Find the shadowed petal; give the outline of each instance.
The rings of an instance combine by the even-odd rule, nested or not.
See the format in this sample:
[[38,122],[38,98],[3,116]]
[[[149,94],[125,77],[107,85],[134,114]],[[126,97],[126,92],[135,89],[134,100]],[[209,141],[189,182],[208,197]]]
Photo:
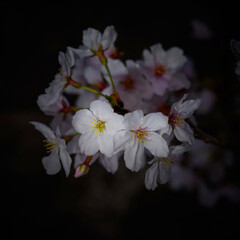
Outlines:
[[42,159],[42,163],[47,173],[47,174],[52,175],[56,174],[61,170],[61,166],[59,157],[58,152],[59,151],[58,148],[54,148],[49,156],[45,157]]
[[149,138],[144,144],[147,149],[155,156],[162,157],[167,157],[169,152],[168,146],[166,141],[165,141],[161,135],[155,132],[151,132],[151,136]]

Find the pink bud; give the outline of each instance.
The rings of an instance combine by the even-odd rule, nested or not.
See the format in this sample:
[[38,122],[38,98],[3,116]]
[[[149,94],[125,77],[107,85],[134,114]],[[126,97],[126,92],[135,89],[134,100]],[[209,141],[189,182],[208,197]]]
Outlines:
[[90,168],[89,167],[89,166],[85,164],[81,164],[77,166],[74,177],[77,178],[82,176],[88,173]]

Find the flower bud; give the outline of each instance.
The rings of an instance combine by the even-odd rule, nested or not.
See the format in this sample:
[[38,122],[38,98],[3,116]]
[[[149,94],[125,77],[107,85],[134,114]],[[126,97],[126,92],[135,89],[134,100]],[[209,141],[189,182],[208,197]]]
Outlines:
[[89,167],[89,166],[85,164],[81,164],[77,166],[74,177],[77,178],[82,176],[88,173],[90,168]]

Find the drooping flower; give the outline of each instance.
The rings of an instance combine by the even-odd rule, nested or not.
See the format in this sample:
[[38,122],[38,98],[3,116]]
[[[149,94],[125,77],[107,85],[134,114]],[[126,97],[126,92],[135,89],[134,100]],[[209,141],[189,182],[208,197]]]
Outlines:
[[124,129],[118,132],[114,137],[115,152],[124,151],[124,157],[125,163],[128,168],[133,171],[137,171],[141,169],[144,165],[146,161],[145,154],[145,148],[149,150],[153,155],[160,157],[167,157],[169,151],[167,143],[157,131],[165,128],[168,124],[168,118],[161,113],[151,113],[145,116],[143,114],[142,110],[137,110],[133,112],[127,113],[124,117]]
[[143,52],[143,60],[139,61],[139,63],[146,78],[151,82],[153,87],[153,91],[158,95],[163,96],[167,90],[174,91],[179,90],[183,88],[190,88],[190,81],[186,78],[185,74],[181,71],[187,59],[183,54],[183,51],[177,47],[173,47],[166,51],[163,49],[161,44],[156,44],[150,47],[150,51],[146,49]]
[[74,115],[72,122],[73,127],[77,132],[81,133],[79,140],[79,145],[81,153],[86,155],[91,156],[95,154],[99,151],[108,157],[111,157],[113,154],[113,137],[119,130],[123,129],[123,122],[124,118],[121,115],[114,113],[112,108],[109,103],[98,100],[94,100],[90,106],[90,110],[86,109],[80,110]]
[[87,28],[89,29],[83,31],[83,45],[79,50],[80,54],[83,56],[90,56],[97,53],[99,51],[103,51],[103,52],[110,48],[114,43],[117,37],[117,33],[115,30],[114,26],[108,26],[104,31],[102,35],[98,30],[97,30],[93,28]]
[[160,158],[155,156],[155,157],[148,163],[153,165],[146,171],[145,180],[145,185],[148,190],[153,190],[157,187],[158,183],[163,184],[167,183],[170,179],[171,165],[175,163],[177,156],[178,156],[185,152],[189,150],[189,145],[183,144],[176,146],[171,146],[169,149],[169,155],[166,157],[162,157]]
[[49,155],[48,156],[43,158],[42,161],[43,166],[46,170],[47,174],[52,175],[56,174],[60,171],[62,166],[63,166],[66,176],[68,176],[70,171],[71,162],[72,162],[71,158],[67,150],[66,144],[65,140],[61,139],[60,131],[57,128],[57,132],[53,132],[49,127],[44,124],[36,122],[30,122],[31,124],[35,126],[35,128],[43,134],[46,139],[44,140],[44,144]]
[[37,103],[40,109],[47,115],[53,116],[62,108],[62,104],[61,104],[64,99],[62,95],[63,89],[67,82],[67,78],[70,77],[71,73],[71,69],[75,63],[74,58],[72,51],[68,48],[66,54],[65,54],[61,52],[60,51],[58,59],[61,66],[60,71],[60,73],[56,74],[55,79],[51,82],[49,87],[45,90],[45,94],[41,94],[37,99]]
[[173,130],[174,134],[179,141],[184,142],[188,142],[189,144],[193,144],[195,139],[194,140],[194,136],[193,131],[189,125],[189,124],[184,120],[190,117],[193,113],[199,106],[202,100],[198,99],[194,100],[193,99],[183,102],[187,97],[189,95],[185,94],[180,100],[172,105],[171,108],[169,116],[169,125],[170,131],[173,127]]

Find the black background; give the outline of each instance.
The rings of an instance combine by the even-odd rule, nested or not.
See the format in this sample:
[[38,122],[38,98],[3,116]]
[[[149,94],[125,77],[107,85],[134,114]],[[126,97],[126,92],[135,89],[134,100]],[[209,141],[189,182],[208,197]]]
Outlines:
[[[220,239],[231,239],[238,233],[239,223],[239,206],[225,199],[220,200],[213,208],[207,208],[199,204],[196,194],[183,191],[171,192],[166,185],[159,186],[154,192],[146,190],[144,186],[144,173],[131,173],[121,162],[119,171],[114,175],[109,174],[97,163],[86,176],[80,179],[75,179],[71,176],[66,179],[63,172],[53,176],[47,176],[40,162],[45,153],[41,142],[43,137],[27,122],[34,120],[48,124],[50,118],[45,116],[38,108],[36,100],[52,80],[59,66],[57,58],[59,51],[65,51],[67,46],[78,47],[82,40],[82,31],[91,26],[103,32],[106,26],[114,25],[119,35],[115,45],[125,53],[125,58],[135,60],[140,58],[143,50],[160,41],[166,49],[172,46],[180,46],[187,56],[194,58],[199,76],[221,76],[217,89],[219,110],[221,110],[228,141],[238,160],[238,122],[235,118],[235,105],[234,98],[239,92],[239,83],[234,75],[235,59],[230,50],[230,39],[240,40],[240,20],[234,10],[234,6],[230,8],[205,5],[186,6],[162,5],[154,5],[147,9],[135,7],[131,9],[125,8],[119,9],[117,2],[112,2],[113,8],[105,9],[106,3],[100,2],[96,7],[84,8],[78,5],[69,5],[65,4],[33,6],[2,6],[3,40],[1,51],[3,63],[1,73],[1,117],[2,179],[3,200],[1,217],[4,223],[3,229],[7,231],[7,239],[19,237],[44,237],[65,238],[132,239],[143,237],[150,239],[201,239],[205,238]],[[191,19],[199,19],[206,23],[216,34],[213,40],[206,41],[196,40],[191,37]],[[232,178],[239,184],[239,164],[237,163]],[[209,131],[215,133],[214,128],[209,128]],[[218,127],[218,120],[214,121]]]

